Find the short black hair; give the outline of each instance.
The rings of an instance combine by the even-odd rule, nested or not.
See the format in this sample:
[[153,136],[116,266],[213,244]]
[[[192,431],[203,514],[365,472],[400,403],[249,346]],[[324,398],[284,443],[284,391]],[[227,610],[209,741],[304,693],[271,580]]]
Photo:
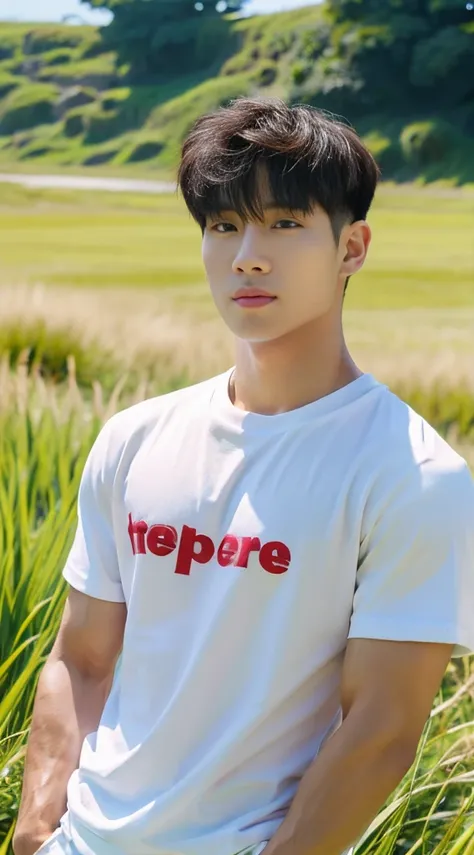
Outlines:
[[[325,210],[330,220],[334,239],[337,247],[344,226],[367,218],[381,173],[377,163],[352,126],[336,119],[332,113],[304,104],[288,105],[281,98],[259,97],[240,97],[215,111],[197,118],[184,140],[178,172],[178,184],[188,210],[205,234],[207,217],[219,215],[225,210],[235,210],[242,219],[264,219],[263,206],[258,194],[258,166],[263,163],[266,168],[274,203],[283,209],[311,213],[317,204]],[[345,294],[350,277],[345,284]]]

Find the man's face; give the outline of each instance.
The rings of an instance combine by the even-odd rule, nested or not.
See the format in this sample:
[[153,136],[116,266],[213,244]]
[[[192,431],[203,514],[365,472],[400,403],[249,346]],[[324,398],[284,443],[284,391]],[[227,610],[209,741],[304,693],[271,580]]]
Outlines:
[[[279,209],[266,209],[264,221],[244,221],[233,211],[225,211],[220,217],[208,218],[203,240],[203,259],[212,295],[218,310],[227,326],[238,338],[255,342],[271,341],[293,332],[304,325],[315,323],[333,313],[341,314],[345,279],[362,267],[370,240],[370,231],[366,224],[349,225],[343,228],[338,248],[335,243],[328,214],[318,206],[312,213],[306,214]],[[232,298],[240,288],[263,288],[278,299],[262,307],[244,307]],[[271,201],[267,195],[265,205]],[[350,254],[349,262],[344,261]]]

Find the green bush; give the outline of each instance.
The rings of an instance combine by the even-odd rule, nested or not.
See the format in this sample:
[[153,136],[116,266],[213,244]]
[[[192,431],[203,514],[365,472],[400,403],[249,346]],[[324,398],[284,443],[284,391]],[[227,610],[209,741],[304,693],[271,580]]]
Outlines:
[[164,147],[164,143],[156,140],[144,140],[136,143],[129,151],[126,157],[126,162],[137,162],[151,159],[159,155],[162,151]]
[[258,66],[253,74],[252,78],[259,86],[264,87],[268,86],[274,83],[277,77],[278,71],[278,65],[275,61],[269,60],[263,60]]
[[297,61],[292,65],[291,70],[291,78],[292,82],[296,85],[300,85],[305,82],[311,73],[311,67],[307,62]]
[[397,172],[399,170],[403,168],[405,164],[402,149],[400,143],[397,141],[392,141],[382,150],[381,150],[376,158],[378,164],[382,172],[383,180],[394,176]]
[[14,57],[17,52],[21,50],[25,31],[25,28],[23,24],[4,22],[0,22],[0,60],[8,59]]
[[441,162],[451,156],[459,144],[459,134],[453,126],[443,120],[436,119],[427,121],[410,124],[401,132],[400,143],[403,154],[407,162],[411,165],[421,168]]
[[55,122],[54,106],[58,93],[57,87],[45,84],[36,83],[19,87],[11,92],[0,105],[0,133],[7,134],[45,124]]
[[29,131],[19,133],[14,135],[15,145],[18,151],[18,157],[22,160],[39,157],[56,153],[64,153],[70,145],[63,135],[63,129],[61,124],[57,123],[35,127]]
[[392,176],[394,172],[404,165],[404,159],[400,144],[398,140],[394,140],[388,135],[378,132],[373,131],[363,136],[363,141],[373,155],[382,171],[384,177]]
[[0,98],[2,98],[9,94],[13,89],[17,88],[21,81],[20,79],[8,73],[0,72]]
[[75,137],[85,132],[86,128],[86,119],[84,112],[81,108],[79,108],[70,111],[65,118],[64,125],[64,132],[66,137],[70,138]]
[[298,57],[305,62],[314,62],[328,45],[329,41],[329,30],[325,27],[320,25],[316,28],[312,28],[301,33],[300,42],[298,49]]
[[10,137],[11,142],[15,148],[19,150],[28,145],[36,138],[35,133],[31,130],[27,131],[21,131],[17,132]]
[[14,56],[15,52],[15,45],[4,44],[0,41],[0,61],[9,59]]
[[24,57],[16,56],[12,59],[1,62],[1,70],[4,72],[15,75],[21,75],[23,72]]
[[50,145],[43,143],[39,141],[35,141],[32,145],[26,146],[21,150],[20,156],[20,160],[30,159],[43,156],[49,154],[53,151],[57,150],[56,146],[51,147]]
[[99,90],[109,89],[116,83],[118,73],[115,67],[115,55],[108,53],[94,59],[69,62],[61,65],[42,68],[38,75],[39,79],[43,81],[53,81],[62,86],[72,86],[76,85],[91,86]]
[[98,376],[106,377],[104,388],[113,388],[120,373],[120,367],[112,353],[103,349],[97,341],[91,346],[85,346],[79,333],[70,329],[58,330],[50,329],[42,319],[28,325],[18,322],[13,322],[0,328],[0,356],[8,355],[10,367],[15,368],[22,353],[29,349],[26,365],[29,374],[37,371],[46,380],[53,383],[60,383],[66,380],[69,372],[68,361],[70,354],[75,358],[77,383],[82,388],[89,388]]
[[74,48],[78,47],[83,43],[85,38],[90,39],[90,27],[74,27],[64,25],[60,26],[39,26],[26,33],[23,44],[23,52],[26,54],[32,54],[45,53],[57,48]]
[[102,116],[106,115],[101,110],[100,102],[94,100],[94,102],[72,109],[67,113],[63,124],[64,132],[67,137],[74,137],[80,134],[88,132],[93,117],[94,119],[97,115]]
[[50,66],[59,65],[71,62],[75,57],[76,55],[74,50],[66,48],[57,48],[42,54],[42,59],[45,64]]
[[120,107],[123,103],[125,101],[130,97],[131,91],[129,87],[122,87],[120,88],[112,89],[103,93],[101,101],[104,110],[113,110]]
[[104,44],[101,37],[99,29],[91,28],[87,36],[78,48],[78,55],[82,59],[96,58],[97,57],[104,53]]
[[88,166],[93,166],[108,163],[115,158],[119,151],[118,147],[113,149],[101,150],[87,156],[82,162],[83,165]]
[[55,106],[55,111],[58,117],[61,118],[70,111],[77,108],[96,103],[98,94],[95,89],[77,86],[65,89],[58,99]]
[[296,33],[292,31],[284,33],[279,32],[274,34],[265,42],[264,46],[265,54],[271,59],[278,61],[280,57],[289,51],[292,47],[296,38]]
[[220,74],[224,76],[230,76],[240,74],[252,70],[255,64],[250,46],[247,46],[247,49],[242,50],[231,57],[225,62],[221,69]]
[[111,111],[107,112],[99,112],[91,114],[88,118],[86,135],[85,140],[85,144],[96,144],[108,140],[122,132],[121,119],[118,111]]

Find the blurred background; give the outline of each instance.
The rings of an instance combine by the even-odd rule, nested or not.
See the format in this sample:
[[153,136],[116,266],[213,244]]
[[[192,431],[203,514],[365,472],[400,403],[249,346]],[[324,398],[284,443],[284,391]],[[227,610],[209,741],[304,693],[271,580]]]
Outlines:
[[[180,144],[196,118],[241,95],[272,95],[326,109],[352,123],[380,164],[383,176],[369,219],[374,237],[365,267],[350,283],[344,310],[345,335],[357,364],[388,385],[435,426],[474,467],[474,1],[454,0],[199,0],[0,0],[0,855],[10,853],[36,679],[56,633],[65,593],[60,573],[75,535],[77,488],[87,454],[103,422],[119,408],[217,374],[233,364],[233,342],[211,300],[201,260],[201,237],[175,188]],[[433,855],[474,853],[474,677],[469,660],[452,664],[432,714],[418,766],[392,797],[358,852]]]

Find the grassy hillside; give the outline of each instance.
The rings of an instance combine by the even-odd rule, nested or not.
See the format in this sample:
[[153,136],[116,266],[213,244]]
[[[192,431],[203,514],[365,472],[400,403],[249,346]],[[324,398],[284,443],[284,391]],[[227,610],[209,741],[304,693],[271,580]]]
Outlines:
[[[30,24],[0,24],[0,168],[34,169],[101,166],[115,172],[146,169],[172,175],[178,158],[180,142],[196,117],[240,95],[259,94],[277,95],[291,101],[308,100],[308,45],[314,54],[319,28],[326,26],[321,5],[288,12],[233,21],[220,56],[200,77],[195,74],[156,80],[145,85],[130,85],[127,65],[120,65],[114,52],[105,51],[97,28]],[[412,114],[360,116],[348,110],[344,116],[355,125],[379,161],[385,178],[400,181],[442,179],[451,184],[474,183],[474,167],[469,153],[474,142],[459,110],[441,116],[412,110]],[[331,98],[321,95],[321,106],[331,110]],[[418,148],[430,154],[425,163],[418,155]],[[317,60],[311,60],[315,73],[319,73]]]

